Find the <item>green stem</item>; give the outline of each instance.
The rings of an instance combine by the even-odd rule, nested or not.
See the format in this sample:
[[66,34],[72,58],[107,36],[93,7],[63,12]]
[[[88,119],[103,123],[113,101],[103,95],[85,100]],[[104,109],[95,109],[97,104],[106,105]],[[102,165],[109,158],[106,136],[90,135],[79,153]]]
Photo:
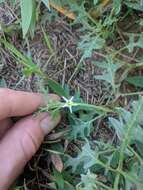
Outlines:
[[[142,106],[142,101],[138,108],[133,115],[133,117],[131,121],[131,123],[130,121],[128,125],[127,123],[126,129],[127,127],[127,131],[125,135],[125,136],[121,145],[119,158],[119,162],[117,170],[121,172],[122,170],[123,165],[124,155],[125,150],[128,145],[130,141],[130,138],[132,130],[135,125],[134,125],[136,121],[136,119],[138,116],[141,110]],[[122,173],[118,173],[116,176],[114,184],[114,189],[117,190],[118,190],[119,181],[120,179],[120,174]]]
[[125,177],[123,178],[128,178],[128,181],[129,179],[132,183],[137,184],[141,187],[143,188],[143,183],[141,179],[140,181],[137,177],[129,175],[129,174],[123,171],[117,171],[123,176]]
[[78,103],[74,102],[76,103],[76,106],[80,106],[86,108],[91,108],[96,109],[96,110],[105,112],[109,113],[110,112],[114,112],[114,111],[110,109],[103,106],[98,106],[90,104],[82,103]]
[[101,165],[102,167],[107,169],[113,172],[117,172],[117,170],[112,168],[109,166],[103,163],[102,161],[98,160],[97,159],[97,164]]
[[111,188],[102,183],[98,181],[95,181],[96,184],[103,188],[107,190],[115,190]]
[[[103,106],[98,106],[90,104],[82,103],[74,102],[73,101],[71,106],[73,107],[77,107],[78,106],[82,108],[87,108],[87,109],[89,108],[94,109],[98,111],[101,111],[105,113],[114,112],[114,111],[110,109]],[[46,107],[43,107],[39,110],[44,111],[52,111],[56,109],[57,111],[57,109],[59,110],[63,108],[66,103],[67,102],[49,102]],[[68,107],[68,106],[69,105],[65,106]]]
[[122,97],[129,96],[142,95],[143,95],[143,91],[140,92],[136,92],[126,93],[122,93],[118,95]]
[[129,148],[131,151],[135,156],[137,158],[141,165],[143,165],[143,160],[137,152],[135,151],[134,150],[130,145]]
[[[138,184],[143,187],[143,184],[141,180],[139,180],[133,176],[132,176],[127,173],[123,171],[118,169],[119,168],[115,169],[114,169],[109,166],[108,166],[101,161],[99,160],[97,160],[97,164],[101,165],[102,167],[107,169],[115,173],[119,174],[119,179],[121,174],[123,176],[125,177],[123,178],[126,178],[135,184]],[[115,189],[115,186],[114,189],[115,190],[116,190],[117,189],[118,190],[117,188]]]
[[100,150],[99,155],[105,154],[113,152],[117,150],[116,148],[112,148],[112,149],[101,151]]

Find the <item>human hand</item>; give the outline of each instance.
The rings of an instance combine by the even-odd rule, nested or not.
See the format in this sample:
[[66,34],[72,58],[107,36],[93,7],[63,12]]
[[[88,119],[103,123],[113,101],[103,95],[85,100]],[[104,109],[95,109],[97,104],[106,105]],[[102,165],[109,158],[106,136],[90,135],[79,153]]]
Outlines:
[[[60,116],[57,117],[55,121],[52,120],[48,113],[41,113],[35,116],[29,115],[32,113],[40,106],[46,104],[44,97],[40,94],[24,92],[1,88],[0,91],[0,190],[7,190],[21,172],[23,168],[26,164],[36,152],[43,140],[45,135],[49,133],[58,123],[60,120]],[[11,119],[14,116],[25,116],[24,118],[19,120],[17,123],[13,123]],[[48,98],[50,99],[57,100],[59,96],[53,95],[49,95]]]

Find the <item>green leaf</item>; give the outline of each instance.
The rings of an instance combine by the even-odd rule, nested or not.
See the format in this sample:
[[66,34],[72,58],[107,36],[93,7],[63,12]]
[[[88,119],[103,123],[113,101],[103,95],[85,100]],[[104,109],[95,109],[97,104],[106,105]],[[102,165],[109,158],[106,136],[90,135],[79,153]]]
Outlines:
[[142,87],[143,89],[143,76],[133,76],[131,77],[127,77],[125,80],[129,83],[133,85],[138,87]]
[[64,96],[64,97],[68,98],[68,96],[64,89],[62,88],[60,84],[55,81],[51,79],[47,79],[48,84],[51,89],[57,94],[60,96]]
[[[94,118],[95,114],[92,110],[91,112],[90,112],[86,114],[85,114],[81,112],[79,112],[79,118],[77,118],[74,114],[70,115],[72,114],[69,115],[70,127],[71,129],[68,135],[68,138],[72,139],[76,140],[74,139],[80,138],[84,139],[89,136],[93,128],[92,129],[93,125],[93,121],[92,119]],[[95,118],[94,121],[96,120]]]
[[[75,190],[75,188],[63,177],[65,177],[64,174],[59,172],[55,169],[53,169],[53,171],[54,177],[53,175],[54,179],[54,182],[56,182],[49,185],[55,189],[60,190],[65,190],[63,189],[68,190]],[[55,186],[56,184],[56,188]]]
[[83,52],[83,56],[84,58],[88,58],[92,56],[92,54],[93,50],[97,50],[102,48],[104,46],[105,42],[106,41],[102,38],[98,36],[95,36],[93,37],[89,35],[85,35],[85,37],[84,35],[78,45],[79,49]]
[[20,0],[21,11],[22,25],[23,36],[25,39],[25,37],[28,32],[29,31],[33,31],[35,26],[35,0]]
[[143,11],[143,7],[142,0],[141,0],[137,2],[138,1],[130,2],[129,0],[124,2],[127,6],[131,8],[139,11]]
[[56,183],[58,187],[58,190],[63,190],[64,188],[64,179],[62,175],[63,174],[57,171],[57,170],[53,168],[54,180]]
[[109,118],[109,121],[110,123],[114,128],[119,139],[120,140],[122,140],[124,136],[125,130],[124,131],[122,120],[120,120],[120,121],[114,118]]
[[71,171],[75,172],[77,168],[80,164],[82,164],[85,171],[86,171],[96,164],[97,162],[97,158],[98,154],[97,153],[97,149],[93,150],[92,150],[90,145],[88,141],[87,141],[85,145],[82,148],[81,152],[79,152],[78,156],[74,158],[70,157],[67,162],[66,164],[67,166],[71,166],[73,170]]
[[53,190],[57,190],[56,183],[54,182],[50,182],[52,183],[48,183],[48,187],[49,187]]
[[96,184],[95,183],[96,179],[97,181],[97,175],[93,173],[90,172],[90,170],[88,170],[87,174],[83,175],[82,173],[81,177],[81,181],[79,185],[78,184],[78,189],[81,190],[96,190],[97,188]]
[[128,34],[129,40],[129,45],[128,43],[127,48],[130,54],[131,53],[132,53],[135,47],[141,48],[142,50],[143,46],[143,33],[141,33],[139,37],[137,38],[139,39],[135,39],[138,37],[136,35],[128,33],[130,34]]
[[48,33],[47,35],[43,28],[42,26],[42,30],[44,38],[44,39],[48,48],[49,49],[51,54],[54,52],[53,47],[52,49],[51,41],[48,35]]
[[137,150],[142,157],[143,159],[143,141],[142,143],[138,142],[137,141],[136,146]]
[[69,134],[70,138],[75,139],[79,138],[83,138],[88,137],[91,131],[92,124],[90,123],[92,122],[85,122],[79,121],[75,121],[75,124],[73,125],[71,125],[72,130],[71,130]]
[[93,4],[96,5],[99,1],[100,0],[93,0]]
[[142,17],[139,21],[139,25],[142,26],[143,26],[143,21]]
[[44,75],[42,71],[40,69],[36,64],[32,62],[32,58],[29,57],[24,55],[16,48],[11,44],[8,42],[2,39],[0,39],[0,41],[3,45],[4,43],[5,48],[7,48],[13,56],[17,58],[18,62],[19,63],[23,65],[24,65],[24,72],[26,75],[27,76],[32,75],[30,74],[35,73],[41,76],[43,76]]
[[114,0],[113,3],[113,8],[115,12],[115,14],[117,14],[121,11],[122,1],[123,0]]
[[3,45],[4,43],[5,49],[6,47],[9,51],[10,50],[11,53],[16,56],[20,59],[25,62],[26,60],[27,62],[27,58],[18,50],[13,46],[15,45],[13,45],[5,40],[4,41],[1,37],[0,39],[0,41]]
[[[131,123],[134,122],[133,128],[131,132],[130,131],[130,136],[129,135],[128,139],[130,138],[132,144],[133,143],[138,142],[143,143],[143,128],[140,126],[143,125],[143,121],[141,120],[142,118],[143,106],[139,107],[139,106],[143,104],[143,100],[141,99],[138,101],[134,101],[131,106],[132,106],[132,111],[130,112],[122,108],[117,109],[117,111],[119,114],[119,119],[117,119],[110,117],[109,120],[110,125],[114,128],[117,135],[120,141],[123,141],[127,132],[129,125],[129,120]],[[135,116],[134,121],[133,118],[135,114],[138,110],[140,108],[138,115]]]
[[115,63],[113,63],[113,59],[109,57],[107,60],[107,62],[100,62],[102,63],[97,62],[93,62],[93,65],[94,63],[97,67],[101,68],[105,69],[104,70],[102,75],[96,75],[95,78],[99,80],[103,80],[110,84],[111,85],[114,92],[115,92],[115,91],[117,87],[115,79],[116,80],[115,76],[116,78],[116,74],[117,70],[121,67],[121,64]]
[[65,180],[65,184],[64,189],[69,190],[75,190],[75,189],[71,184],[66,181]]

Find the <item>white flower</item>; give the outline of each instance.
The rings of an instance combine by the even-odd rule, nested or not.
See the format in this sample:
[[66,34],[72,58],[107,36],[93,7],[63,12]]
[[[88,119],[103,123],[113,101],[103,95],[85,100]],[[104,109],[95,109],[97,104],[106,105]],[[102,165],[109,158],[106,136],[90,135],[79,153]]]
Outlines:
[[65,107],[69,108],[69,109],[72,114],[72,108],[73,106],[77,106],[78,105],[74,102],[73,101],[74,97],[73,96],[69,99],[68,99],[64,97],[61,97],[64,99],[65,103],[62,107],[65,108]]

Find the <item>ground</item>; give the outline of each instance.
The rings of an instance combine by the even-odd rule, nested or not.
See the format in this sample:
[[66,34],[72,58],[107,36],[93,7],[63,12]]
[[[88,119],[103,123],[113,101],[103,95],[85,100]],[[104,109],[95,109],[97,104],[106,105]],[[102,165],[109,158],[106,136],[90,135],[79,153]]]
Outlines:
[[[93,75],[100,73],[100,69],[93,65],[90,60],[84,61],[84,68],[80,69],[80,72],[74,76],[70,82],[69,80],[73,73],[77,64],[80,59],[81,55],[77,47],[78,40],[80,35],[78,31],[70,26],[62,17],[60,20],[54,21],[54,23],[49,24],[47,21],[46,26],[46,30],[48,33],[52,42],[54,50],[53,54],[49,54],[47,47],[43,40],[43,34],[37,29],[35,37],[31,41],[26,44],[21,41],[21,37],[16,34],[18,33],[12,34],[12,43],[18,48],[22,51],[26,51],[28,45],[29,45],[30,51],[32,55],[33,59],[47,74],[50,78],[54,79],[63,85],[68,84],[73,92],[74,94],[74,89],[78,89],[81,94],[81,96],[85,102],[94,104],[99,103],[104,100],[104,95],[105,97],[108,91],[103,92],[102,88],[103,84],[95,79],[94,79]],[[3,64],[1,69],[0,76],[6,86],[13,89],[19,90],[39,92],[41,84],[38,77],[34,75],[27,78],[23,77],[22,69],[23,67],[15,62],[15,60],[12,55],[1,47],[0,52],[2,59]],[[46,189],[46,183],[49,179],[48,170],[50,171],[49,166],[50,162],[50,158],[44,154],[42,148],[41,149],[28,165],[22,175],[18,181],[18,185],[22,185],[22,187],[24,182],[26,188],[28,187],[35,190],[38,189]],[[15,19],[13,14],[11,12],[10,7],[1,7],[0,17],[2,22],[3,20],[6,25],[8,25]],[[103,125],[103,129],[100,129],[101,131],[96,130],[96,134],[93,134],[94,138],[96,139],[96,135],[100,135],[108,138],[109,134],[107,129]],[[60,125],[68,126],[67,121],[64,120]],[[95,54],[95,59],[100,56]],[[42,147],[44,150],[44,144]],[[94,127],[98,127],[96,125]]]
[[[109,49],[96,51],[93,51],[92,57],[84,59],[82,66],[76,70],[82,56],[82,52],[79,48],[79,44],[80,38],[83,33],[80,29],[80,25],[72,26],[71,21],[61,15],[54,20],[51,16],[51,21],[45,17],[50,17],[50,13],[43,14],[41,20],[44,24],[44,28],[50,39],[52,46],[53,52],[50,52],[44,40],[43,34],[40,26],[37,25],[34,37],[24,40],[22,38],[21,29],[18,27],[7,34],[11,40],[11,43],[22,52],[31,56],[33,60],[47,75],[49,77],[60,83],[64,88],[65,84],[70,90],[70,96],[80,93],[80,96],[85,103],[96,105],[108,105],[121,106],[123,105],[125,109],[132,98],[127,96],[115,97],[114,103],[112,100],[111,87],[107,86],[105,81],[96,79],[95,75],[102,74],[102,69],[92,62],[97,61],[102,62],[107,54],[112,54],[114,49],[119,50],[122,48],[124,43],[126,44],[126,35],[123,35],[124,32],[134,32],[135,26],[129,21],[139,19],[142,14],[135,12],[132,17],[128,17],[125,22],[118,22],[118,30],[112,40],[111,37],[107,42]],[[55,145],[54,142],[60,142],[64,148],[64,152],[74,155],[82,144],[81,140],[72,141],[63,137],[63,133],[59,133],[55,130],[50,135],[46,137],[44,142],[40,149],[30,162],[27,165],[19,179],[15,182],[14,189],[17,185],[20,189],[51,190],[49,184],[53,179],[53,175],[50,173],[52,169],[51,162],[53,161],[50,153]],[[49,85],[47,85],[46,81],[43,82],[40,77],[34,74],[27,78],[23,74],[23,66],[16,63],[16,59],[12,56],[10,52],[0,46],[0,72],[1,86],[5,86],[13,89],[34,92],[40,92]],[[104,120],[100,119],[96,122],[93,123],[93,129],[89,138],[93,141],[100,139],[101,141],[119,143],[115,131],[111,128],[107,127],[108,123],[106,117]],[[16,10],[13,13],[13,9],[6,3],[2,6],[0,6],[0,23],[4,23],[5,26],[10,26],[17,19]],[[136,48],[134,52],[130,53],[126,51],[122,52],[118,52],[119,54],[117,58],[122,60],[122,62],[134,63],[138,63],[142,56],[141,53],[141,49]],[[137,88],[125,82],[121,85],[122,93],[128,93],[136,90]],[[63,116],[62,120],[58,127],[67,130],[69,127],[69,122],[67,118]],[[143,71],[140,69],[130,70],[130,75],[134,74],[141,75]],[[118,72],[117,80],[120,80],[120,73],[123,73],[124,68]],[[102,181],[104,182],[104,177],[99,175]],[[135,31],[136,33],[143,31],[140,29]],[[116,114],[112,114],[109,116],[113,116]]]

